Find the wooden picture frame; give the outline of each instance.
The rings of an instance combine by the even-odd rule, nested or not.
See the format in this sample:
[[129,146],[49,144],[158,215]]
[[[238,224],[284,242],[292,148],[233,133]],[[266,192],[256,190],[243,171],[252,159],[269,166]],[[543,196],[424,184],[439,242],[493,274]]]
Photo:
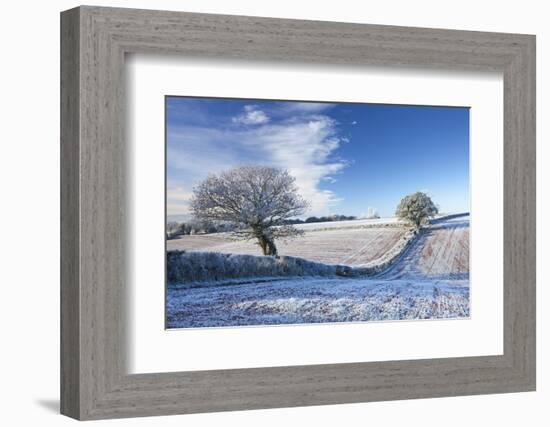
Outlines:
[[[314,405],[524,391],[535,390],[535,36],[523,35],[264,18],[81,6],[61,13],[61,413],[80,420]],[[504,73],[504,350],[503,355],[415,360],[127,375],[126,370],[125,280],[127,271],[126,254],[125,199],[124,60],[127,53],[164,53],[188,56],[272,60],[322,64],[408,66],[455,70],[490,70]]]

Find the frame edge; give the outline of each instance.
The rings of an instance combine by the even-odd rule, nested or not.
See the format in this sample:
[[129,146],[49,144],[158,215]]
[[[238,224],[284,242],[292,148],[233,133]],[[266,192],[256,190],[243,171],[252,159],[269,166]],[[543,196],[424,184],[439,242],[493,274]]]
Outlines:
[[[223,405],[225,395],[218,396],[217,406],[204,402],[205,395],[211,396],[210,386],[222,378],[227,381],[237,373],[232,372],[196,373],[181,380],[215,375],[211,384],[205,383],[204,395],[196,396],[177,386],[173,387],[163,376],[155,374],[129,378],[129,388],[117,378],[107,384],[104,379],[121,368],[118,363],[112,364],[118,356],[112,355],[104,333],[115,319],[96,318],[89,306],[90,301],[106,303],[103,280],[92,282],[87,280],[86,272],[93,264],[87,255],[86,239],[81,240],[81,233],[103,233],[105,229],[93,228],[83,220],[88,214],[86,208],[89,164],[94,157],[86,155],[92,141],[86,131],[88,118],[84,110],[99,99],[94,89],[100,89],[97,74],[105,82],[120,70],[109,69],[106,64],[116,68],[120,55],[126,47],[153,50],[158,46],[146,46],[148,37],[174,36],[181,28],[173,28],[172,12],[83,6],[62,13],[62,107],[61,153],[62,209],[62,288],[61,293],[62,329],[61,413],[77,419],[97,419],[189,413],[362,402],[372,400],[347,386],[338,397],[323,400],[317,395],[289,404],[258,398],[256,404],[246,403],[247,395]],[[505,62],[514,78],[510,81],[515,97],[519,95],[521,105],[511,103],[513,111],[520,115],[520,124],[514,124],[511,133],[513,141],[528,151],[522,153],[518,146],[512,151],[517,181],[510,180],[514,192],[520,191],[520,201],[512,206],[514,231],[519,242],[515,248],[515,254],[533,254],[535,225],[534,200],[535,191],[534,171],[527,171],[535,157],[534,90],[534,36],[523,35],[457,31],[456,37],[464,33],[483,39],[488,38],[488,44],[499,44],[503,52],[498,62],[499,69]],[[535,389],[535,366],[534,317],[535,273],[528,270],[536,260],[515,257],[509,267],[522,270],[515,274],[517,288],[512,288],[509,295],[513,302],[519,302],[512,319],[507,320],[515,327],[505,359],[496,359],[485,368],[487,384],[478,379],[478,386],[441,395],[423,391],[426,385],[422,383],[414,393],[395,394],[386,400],[472,394],[530,391]],[[203,31],[201,19],[215,20],[221,15],[174,12],[182,22],[193,21]],[[272,21],[317,22],[265,18],[230,16],[226,15],[223,19],[258,20],[271,25]],[[100,61],[95,63],[93,73],[87,69],[96,58],[89,58],[91,45],[98,50]],[[449,30],[430,30],[428,36],[437,39],[442,34],[452,34]],[[330,21],[318,21],[323,28],[334,28]],[[341,24],[367,28],[381,28],[365,24]],[[157,24],[157,18],[164,27],[153,28],[149,16]],[[97,141],[104,141],[106,133],[102,130]],[[390,31],[404,27],[383,26]],[[491,368],[498,380],[488,375]],[[118,22],[124,22],[125,29],[118,28]],[[425,29],[411,29],[417,35]],[[142,38],[135,45],[131,37]],[[251,381],[256,385],[262,383],[259,378]],[[458,61],[468,56],[462,51]],[[116,76],[114,87],[122,81]],[[522,212],[524,221],[516,221]],[[160,386],[164,388],[164,393],[159,396]],[[170,47],[169,53],[179,49]],[[513,66],[508,60],[513,57]]]
[[81,419],[80,354],[80,303],[79,259],[80,229],[79,200],[80,195],[79,188],[80,163],[79,154],[80,108],[80,8],[75,8],[60,13],[61,28],[60,37],[61,54],[60,73],[61,80],[60,91],[60,116],[61,120],[60,139],[60,163],[61,167],[60,178],[61,193],[60,206],[60,226],[61,234],[60,273],[61,281],[60,304],[61,317],[60,334],[60,413],[76,419]]

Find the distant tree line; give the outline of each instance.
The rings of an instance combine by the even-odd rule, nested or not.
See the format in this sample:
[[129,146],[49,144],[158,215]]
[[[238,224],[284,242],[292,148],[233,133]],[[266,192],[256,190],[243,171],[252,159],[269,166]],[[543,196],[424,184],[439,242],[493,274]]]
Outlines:
[[284,224],[292,225],[296,224],[315,223],[323,222],[342,221],[354,220],[358,218],[356,216],[336,215],[329,216],[323,216],[319,217],[313,216],[309,217],[304,220],[297,218],[285,220]]
[[336,215],[332,215],[330,216],[323,216],[319,217],[313,216],[307,218],[304,222],[307,223],[328,222],[339,221],[343,221],[354,220],[358,218],[356,216]]
[[221,222],[201,221],[191,220],[186,222],[168,222],[166,225],[166,235],[167,239],[173,239],[178,238],[184,235],[207,234],[225,232],[233,232],[237,227],[233,224],[225,222]]
[[[232,232],[236,231],[240,228],[234,223],[190,220],[186,222],[179,222],[171,221],[166,224],[166,231],[167,239],[174,239],[185,235],[206,234],[228,232]],[[290,225],[312,223],[354,220],[358,218],[355,216],[337,215],[332,215],[330,216],[320,216],[322,217],[311,216],[304,220],[297,218],[289,219],[281,221],[281,225]]]

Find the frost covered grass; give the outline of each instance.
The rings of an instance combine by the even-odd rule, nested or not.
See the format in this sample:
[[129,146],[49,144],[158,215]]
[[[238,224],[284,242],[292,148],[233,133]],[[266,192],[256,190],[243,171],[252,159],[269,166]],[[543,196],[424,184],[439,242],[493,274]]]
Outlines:
[[335,276],[337,266],[318,263],[299,258],[283,256],[279,257],[216,253],[217,252],[197,252],[169,251],[167,257],[167,278],[169,285],[182,284],[192,286],[202,282],[212,282],[221,281],[225,282],[231,279],[240,279],[266,277],[291,276]]
[[469,316],[469,289],[467,281],[444,282],[399,280],[391,282],[373,279],[315,278],[292,278],[294,279],[250,285],[224,286],[189,289],[169,288],[167,296],[167,327],[175,328],[286,324],[363,321],[457,318]]

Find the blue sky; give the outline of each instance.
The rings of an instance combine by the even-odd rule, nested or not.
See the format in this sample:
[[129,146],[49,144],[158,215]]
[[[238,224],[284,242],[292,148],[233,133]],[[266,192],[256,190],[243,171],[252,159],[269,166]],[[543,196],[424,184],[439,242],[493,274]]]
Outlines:
[[450,213],[469,211],[469,108],[369,104],[331,103],[176,97],[166,97],[167,153],[167,212],[168,216],[189,214],[188,203],[194,186],[210,174],[241,165],[260,164],[286,169],[295,177],[300,193],[312,204],[305,216],[339,214],[361,216],[371,207],[377,209],[381,216],[392,216],[401,197],[416,191],[428,192],[441,211]]

